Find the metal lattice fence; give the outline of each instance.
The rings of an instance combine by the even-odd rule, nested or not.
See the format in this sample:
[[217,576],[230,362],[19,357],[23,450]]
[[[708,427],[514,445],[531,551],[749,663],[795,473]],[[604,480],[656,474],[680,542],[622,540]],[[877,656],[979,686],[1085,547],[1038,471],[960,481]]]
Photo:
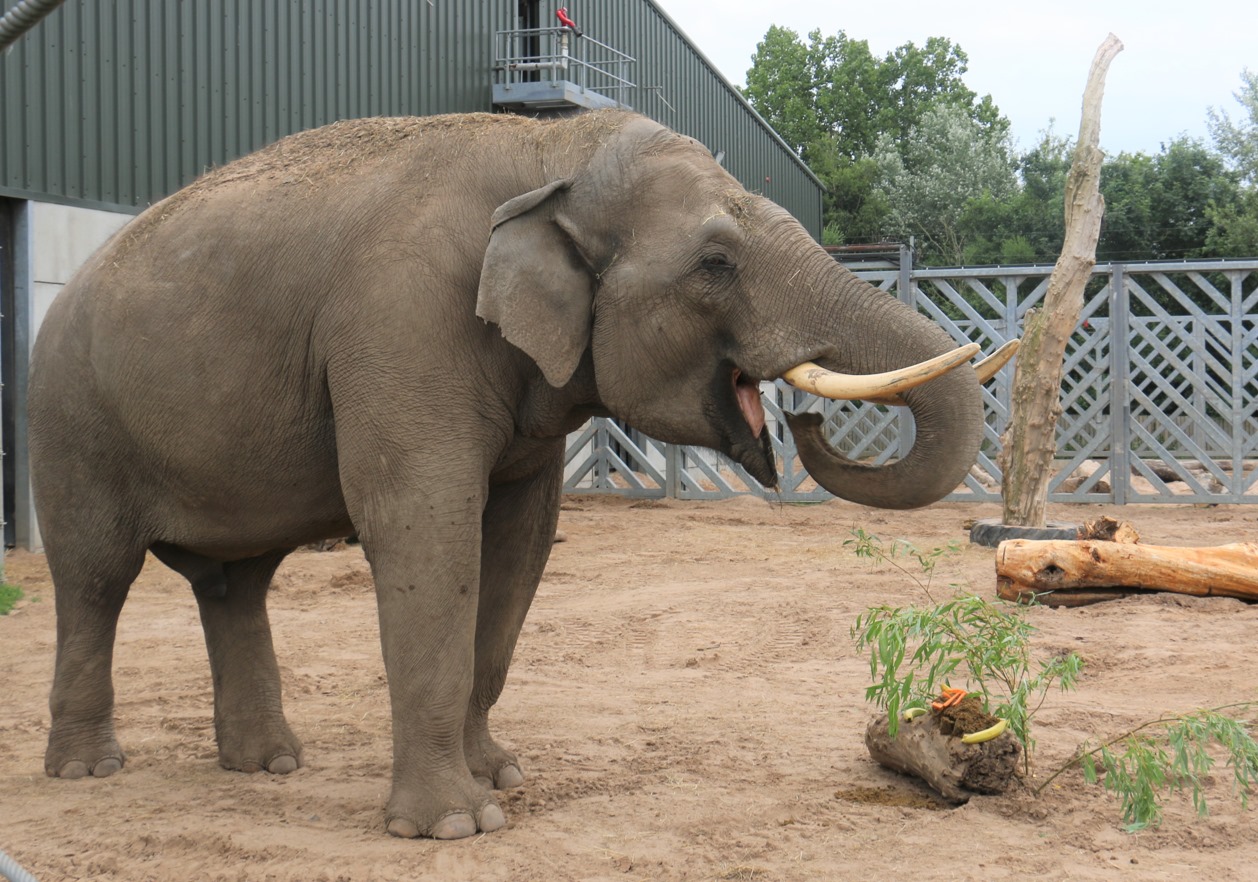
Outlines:
[[[1049,485],[1052,502],[1258,502],[1258,315],[1258,260],[1097,265],[1087,290],[1080,323],[1067,349],[1063,370],[1056,473]],[[568,438],[567,491],[701,499],[767,493],[743,469],[709,450],[662,443],[609,420],[598,419]],[[947,329],[959,341],[977,341],[987,354],[1018,333],[1028,312],[1043,301],[1051,266],[962,269],[913,269],[902,267],[857,273],[905,301]],[[801,467],[782,410],[820,412],[831,444],[850,457],[881,463],[901,455],[912,443],[912,420],[906,410],[856,402],[830,402],[806,395],[781,383],[763,385],[767,425],[780,466],[778,498],[789,502],[828,498]],[[999,439],[1008,421],[1013,368],[1010,364],[984,387],[985,431],[977,464],[950,500],[999,501]]]

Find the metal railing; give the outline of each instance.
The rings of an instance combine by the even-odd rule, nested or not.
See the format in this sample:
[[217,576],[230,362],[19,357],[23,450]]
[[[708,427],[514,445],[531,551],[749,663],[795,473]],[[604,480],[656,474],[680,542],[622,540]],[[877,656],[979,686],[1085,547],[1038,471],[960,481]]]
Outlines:
[[495,34],[494,85],[496,103],[533,103],[529,96],[539,96],[545,101],[546,89],[555,84],[569,83],[580,92],[606,97],[611,104],[627,106],[636,84],[629,79],[630,68],[636,59],[589,36],[579,36],[567,26],[500,31]]
[[[1098,264],[1086,293],[1084,309],[1064,359],[1056,470],[1049,487],[1052,502],[1133,502],[1258,503],[1258,259],[1254,260]],[[566,488],[570,491],[705,499],[766,492],[741,469],[708,450],[664,444],[606,420],[595,420],[569,438]],[[959,341],[975,341],[988,353],[1018,333],[1028,310],[1041,303],[1053,267],[915,268],[903,266],[857,273],[937,321]],[[905,453],[912,441],[912,419],[905,409],[816,399],[780,383],[762,385],[770,436],[780,464],[778,499],[795,502],[828,497],[802,470],[781,410],[820,412],[830,443],[848,456],[882,464]],[[1009,364],[982,391],[986,415],[984,436],[976,467],[950,500],[999,501],[999,439],[1008,422],[1013,366]]]

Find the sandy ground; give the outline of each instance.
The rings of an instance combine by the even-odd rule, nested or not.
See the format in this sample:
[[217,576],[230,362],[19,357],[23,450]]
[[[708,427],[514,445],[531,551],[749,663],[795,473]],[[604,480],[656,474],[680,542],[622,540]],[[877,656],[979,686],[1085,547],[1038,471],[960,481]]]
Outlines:
[[[165,880],[737,880],[1026,879],[1253,880],[1258,871],[1258,815],[1240,808],[1220,767],[1207,791],[1212,814],[1199,820],[1185,797],[1171,798],[1162,828],[1133,835],[1123,833],[1116,802],[1072,773],[1038,799],[1024,792],[974,799],[959,809],[939,804],[916,782],[881,769],[869,759],[861,737],[873,710],[861,700],[869,669],[848,636],[855,617],[869,605],[922,602],[920,589],[888,565],[872,567],[842,544],[853,527],[927,548],[961,539],[962,551],[939,565],[934,592],[953,584],[993,597],[993,551],[964,543],[964,521],[997,514],[995,507],[944,504],[913,513],[878,512],[843,503],[784,507],[746,498],[716,504],[571,497],[565,503],[557,544],[493,721],[499,738],[522,755],[526,785],[500,796],[510,824],[504,831],[455,843],[397,840],[384,835],[381,818],[390,774],[390,725],[370,576],[358,549],[293,554],[276,579],[270,602],[290,722],[304,741],[307,766],[286,777],[226,772],[215,763],[209,674],[194,601],[186,585],[154,561],[144,570],[123,613],[115,662],[119,738],[130,756],[123,772],[105,780],[50,781],[42,768],[54,640],[52,590],[41,556],[13,552],[6,567],[29,597],[0,623],[0,846],[40,879]],[[1159,714],[1258,698],[1258,606],[1158,594],[1069,611],[1031,610],[1039,653],[1077,650],[1088,664],[1078,691],[1052,695],[1038,717],[1039,769],[1060,765],[1088,736],[1112,734]],[[1258,508],[1149,506],[1118,511],[1155,544],[1207,544],[1258,540]],[[1076,521],[1100,509],[1055,507],[1049,518]]]

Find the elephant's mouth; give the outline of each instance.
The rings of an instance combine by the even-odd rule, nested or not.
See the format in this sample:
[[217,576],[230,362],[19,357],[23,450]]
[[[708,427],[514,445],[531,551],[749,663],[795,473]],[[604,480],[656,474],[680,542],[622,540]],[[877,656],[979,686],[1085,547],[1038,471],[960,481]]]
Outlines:
[[735,366],[722,373],[722,393],[718,397],[723,423],[726,427],[721,451],[739,464],[757,481],[765,487],[771,489],[777,486],[777,467],[769,432],[765,431],[766,419],[759,386],[760,381]]
[[759,382],[747,377],[740,369],[735,368],[732,373],[732,378],[737,402],[740,410],[754,437],[759,438],[764,428],[766,419],[760,396]]

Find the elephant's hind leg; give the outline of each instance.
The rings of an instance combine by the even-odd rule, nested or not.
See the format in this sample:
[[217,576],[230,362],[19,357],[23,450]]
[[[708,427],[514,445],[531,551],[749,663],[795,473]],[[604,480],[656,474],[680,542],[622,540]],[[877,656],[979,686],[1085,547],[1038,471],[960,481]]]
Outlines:
[[[288,552],[284,550],[222,565],[225,589],[205,590],[200,581],[193,581],[209,656],[214,689],[214,718],[220,765],[228,769],[255,772],[289,773],[301,765],[301,745],[285,720],[282,707],[280,679],[266,607],[266,594],[275,571]],[[195,567],[184,575],[202,575],[203,567]]]
[[[70,530],[58,529],[49,517],[50,526],[45,532],[45,549],[54,584],[57,619],[57,645],[54,680],[50,698],[51,727],[44,765],[48,775],[61,778],[105,777],[121,769],[126,760],[114,733],[113,708],[112,659],[118,619],[130,587],[145,561],[142,546],[127,547],[126,537],[111,536],[99,542],[88,541],[89,529],[81,524]],[[60,541],[66,534],[74,540],[68,544]]]
[[495,742],[489,731],[488,716],[503,688],[515,645],[550,553],[558,518],[562,479],[562,450],[533,478],[493,486],[482,520],[482,557],[475,654],[475,679],[464,731],[465,756],[472,773],[483,786],[501,790],[522,785],[524,778],[518,758]]

